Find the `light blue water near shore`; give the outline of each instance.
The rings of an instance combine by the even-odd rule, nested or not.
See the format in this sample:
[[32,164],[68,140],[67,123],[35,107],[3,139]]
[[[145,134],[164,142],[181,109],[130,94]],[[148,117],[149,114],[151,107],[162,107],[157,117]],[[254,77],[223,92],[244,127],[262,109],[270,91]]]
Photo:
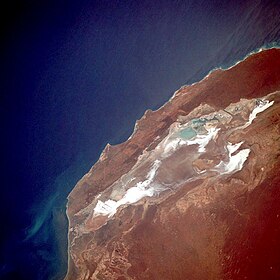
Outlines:
[[[5,155],[7,172],[3,172],[4,180],[0,202],[4,215],[2,223],[6,225],[1,233],[0,279],[62,279],[67,269],[67,222],[65,214],[66,197],[76,183],[92,166],[107,143],[115,144],[125,141],[133,131],[135,120],[140,118],[147,108],[156,109],[166,102],[179,87],[198,81],[216,67],[228,67],[243,58],[249,53],[263,46],[271,47],[280,43],[280,1],[190,1],[165,1],[161,3],[150,1],[135,3],[130,1],[94,4],[87,1],[70,1],[67,5],[59,3],[41,8],[36,7],[32,16],[28,15],[12,34],[6,52],[2,52],[4,69],[4,85],[9,93],[4,101],[5,138]],[[191,131],[186,131],[186,137],[190,136]]]

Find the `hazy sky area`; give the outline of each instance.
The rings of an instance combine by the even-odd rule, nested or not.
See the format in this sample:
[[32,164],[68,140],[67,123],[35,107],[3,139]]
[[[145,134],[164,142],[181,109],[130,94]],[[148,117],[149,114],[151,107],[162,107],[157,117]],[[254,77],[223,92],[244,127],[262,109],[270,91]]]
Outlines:
[[220,66],[229,66],[250,52],[264,45],[280,44],[280,1],[201,1],[105,1],[73,0],[39,1],[10,1],[9,7],[0,7],[2,24],[0,62],[1,72],[0,118],[2,123],[2,159],[3,163],[0,202],[2,215],[0,249],[0,279],[60,279],[66,271],[66,234],[67,226],[64,214],[67,194],[96,161],[106,143],[117,144],[127,139],[133,130],[135,121],[141,117],[146,109],[156,109],[165,103],[179,87],[202,79],[211,69]]

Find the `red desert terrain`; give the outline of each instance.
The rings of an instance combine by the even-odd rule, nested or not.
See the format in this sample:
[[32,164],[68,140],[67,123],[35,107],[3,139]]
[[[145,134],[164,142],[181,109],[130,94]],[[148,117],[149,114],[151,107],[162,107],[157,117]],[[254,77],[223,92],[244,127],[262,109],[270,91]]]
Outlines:
[[148,110],[136,124],[133,135],[124,143],[114,146],[107,145],[98,161],[78,183],[68,197],[69,241],[69,265],[66,280],[99,279],[105,280],[146,279],[192,279],[280,279],[280,74],[280,50],[274,48],[253,54],[227,70],[215,70],[201,81],[192,85],[183,87],[176,92],[169,102],[156,111]]

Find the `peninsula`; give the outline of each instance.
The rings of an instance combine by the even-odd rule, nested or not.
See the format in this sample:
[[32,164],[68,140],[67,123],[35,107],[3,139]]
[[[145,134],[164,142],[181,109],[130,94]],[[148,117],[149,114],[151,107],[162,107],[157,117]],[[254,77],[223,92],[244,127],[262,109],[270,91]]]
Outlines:
[[280,49],[272,48],[251,55],[227,70],[218,69],[213,71],[200,82],[180,88],[166,104],[156,111],[147,110],[142,118],[136,123],[134,132],[126,142],[115,146],[107,145],[99,159],[86,175],[78,182],[68,197],[67,214],[69,221],[68,243],[69,265],[66,280],[98,279],[102,280],[149,279],[169,280],[174,279],[280,279],[280,91]]

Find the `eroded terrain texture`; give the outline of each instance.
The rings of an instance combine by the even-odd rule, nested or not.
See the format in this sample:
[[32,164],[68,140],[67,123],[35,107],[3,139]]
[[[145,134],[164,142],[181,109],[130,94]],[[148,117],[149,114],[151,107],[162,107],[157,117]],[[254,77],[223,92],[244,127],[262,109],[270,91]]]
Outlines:
[[108,144],[99,160],[70,193],[67,212],[69,220],[69,267],[66,279],[258,279],[280,279],[280,129],[280,49],[270,49],[252,55],[228,70],[216,70],[200,82],[178,90],[169,102],[155,112],[147,111],[141,120],[137,122],[133,135],[124,143],[113,147]]

